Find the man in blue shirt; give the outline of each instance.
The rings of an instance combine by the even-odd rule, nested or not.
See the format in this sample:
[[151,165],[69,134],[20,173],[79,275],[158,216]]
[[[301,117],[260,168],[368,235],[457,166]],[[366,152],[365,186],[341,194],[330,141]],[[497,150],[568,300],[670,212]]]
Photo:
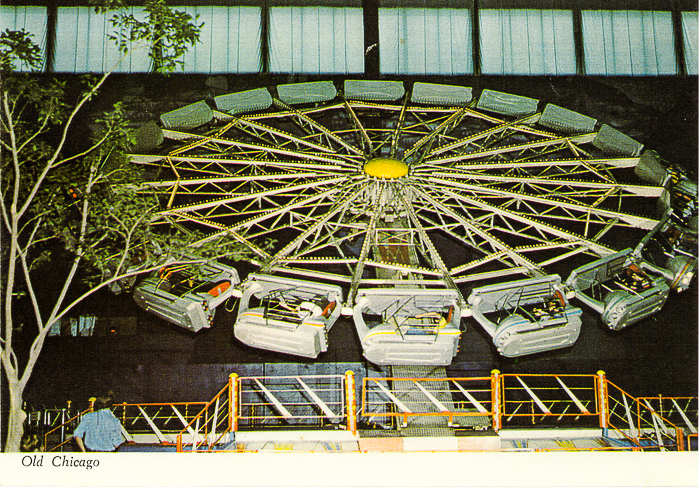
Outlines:
[[81,451],[85,452],[89,451],[94,452],[114,452],[123,441],[123,437],[121,431],[121,425],[119,421],[110,410],[111,404],[111,399],[107,397],[97,398],[94,405],[95,411],[89,413],[84,415],[80,423],[73,433],[74,437]]

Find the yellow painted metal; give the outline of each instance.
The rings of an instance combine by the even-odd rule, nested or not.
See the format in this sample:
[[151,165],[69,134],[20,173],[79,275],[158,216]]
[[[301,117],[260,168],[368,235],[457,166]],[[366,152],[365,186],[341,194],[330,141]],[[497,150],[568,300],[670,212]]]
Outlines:
[[407,175],[409,170],[407,164],[400,160],[392,158],[375,158],[368,161],[364,166],[364,172],[370,176],[385,179],[391,179],[400,178]]

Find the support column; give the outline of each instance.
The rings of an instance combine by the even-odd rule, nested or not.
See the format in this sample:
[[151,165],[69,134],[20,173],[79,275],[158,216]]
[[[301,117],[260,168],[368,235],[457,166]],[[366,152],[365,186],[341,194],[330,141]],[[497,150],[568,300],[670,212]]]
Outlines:
[[685,441],[684,432],[682,428],[678,427],[676,427],[676,439],[677,451],[684,451],[685,449]]
[[684,46],[684,33],[682,23],[681,11],[678,5],[676,3],[672,8],[672,20],[674,39],[674,48],[677,64],[677,75],[687,75],[687,70]]
[[608,390],[606,380],[605,372],[601,370],[597,372],[596,379],[599,423],[600,427],[605,430],[605,435],[609,426],[608,421],[608,409],[609,405],[608,398]]
[[355,376],[354,372],[350,370],[345,373],[345,390],[347,414],[347,430],[355,436],[357,432],[356,396],[355,387]]
[[362,4],[364,28],[364,61],[365,75],[370,78],[374,78],[378,77],[380,73],[379,42],[379,24],[378,20],[379,10],[379,4],[378,0],[363,0]]
[[501,429],[502,425],[502,394],[500,373],[498,369],[491,370],[491,394],[492,406],[493,428],[496,433]]
[[236,432],[238,428],[238,419],[239,411],[238,413],[239,395],[239,383],[238,376],[235,372],[229,375],[229,396],[228,400],[229,404],[228,406],[229,422],[229,431]]
[[46,43],[45,52],[44,72],[49,73],[53,73],[54,71],[56,44],[57,20],[58,6],[59,2],[55,0],[48,2],[47,7]]
[[262,1],[261,6],[261,73],[265,74],[269,73],[270,67],[270,53],[269,32],[270,34],[269,25],[269,1]]
[[472,34],[471,32],[473,75],[477,76],[481,75],[481,51],[480,28],[480,23],[479,0],[473,0],[472,15]]
[[576,74],[580,75],[584,75],[586,70],[585,65],[585,59],[584,42],[582,26],[582,12],[580,7],[576,6],[573,10],[573,26],[574,46],[576,65]]

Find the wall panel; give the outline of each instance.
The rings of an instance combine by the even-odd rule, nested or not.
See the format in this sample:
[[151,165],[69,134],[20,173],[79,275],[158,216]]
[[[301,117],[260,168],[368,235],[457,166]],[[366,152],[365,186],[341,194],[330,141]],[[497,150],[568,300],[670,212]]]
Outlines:
[[677,65],[674,49],[674,38],[671,11],[606,11],[582,11],[583,38],[584,44],[586,73],[598,75],[666,75],[677,74]]
[[[56,49],[54,70],[58,72],[81,73],[89,72],[96,73],[102,73],[113,69],[117,72],[133,73],[138,72],[149,72],[151,63],[148,54],[149,48],[147,44],[131,45],[131,53],[119,62],[122,56],[113,40],[109,39],[109,35],[113,35],[115,31],[109,20],[113,14],[97,14],[92,7],[59,7],[58,11],[56,31]],[[142,8],[132,7],[129,12],[141,21],[146,17]]]
[[380,70],[384,74],[438,74],[449,75],[468,74],[473,72],[471,37],[471,15],[468,9],[432,8],[379,8],[379,17]]
[[276,72],[328,74],[337,73],[360,73],[364,71],[363,21],[362,8],[314,7],[271,7],[270,12],[270,72]]
[[[21,30],[23,29],[32,35],[31,40],[41,48],[41,55],[45,58],[47,30],[47,8],[40,6],[0,6],[0,28],[3,32],[7,29],[14,30]],[[27,70],[26,66],[15,66],[19,71],[23,71]]]
[[697,12],[682,12],[682,28],[684,40],[684,49],[687,74],[696,75],[698,74],[698,59],[699,55],[698,48],[698,31],[699,17]]
[[569,10],[499,9],[485,9],[480,11],[480,35],[482,74],[534,75],[547,74],[563,75],[576,73],[576,66],[573,28],[573,13]]

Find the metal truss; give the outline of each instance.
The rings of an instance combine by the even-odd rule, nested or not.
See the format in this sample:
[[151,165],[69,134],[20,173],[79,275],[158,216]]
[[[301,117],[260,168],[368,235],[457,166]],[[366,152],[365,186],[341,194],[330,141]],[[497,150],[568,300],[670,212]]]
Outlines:
[[[575,264],[611,254],[624,247],[624,241],[637,241],[659,222],[653,213],[664,188],[645,183],[633,174],[640,158],[603,153],[594,143],[599,131],[565,134],[540,125],[541,112],[520,116],[507,116],[476,108],[476,101],[457,107],[420,105],[412,102],[408,91],[400,100],[384,102],[346,99],[342,93],[330,101],[293,105],[274,98],[270,109],[238,116],[216,111],[211,122],[193,130],[163,129],[168,149],[157,154],[133,155],[133,162],[147,167],[154,177],[143,189],[160,195],[162,223],[199,227],[209,233],[207,240],[229,235],[246,244],[260,256],[263,272],[343,283],[352,289],[347,305],[352,306],[359,284],[385,284],[385,270],[402,273],[406,284],[451,286],[516,276],[566,275]],[[396,178],[375,177],[364,171],[365,164],[375,158],[397,160],[409,167],[406,174]],[[376,251],[402,247],[415,257],[407,260],[404,254]],[[271,253],[262,250],[270,238],[277,243]]]

